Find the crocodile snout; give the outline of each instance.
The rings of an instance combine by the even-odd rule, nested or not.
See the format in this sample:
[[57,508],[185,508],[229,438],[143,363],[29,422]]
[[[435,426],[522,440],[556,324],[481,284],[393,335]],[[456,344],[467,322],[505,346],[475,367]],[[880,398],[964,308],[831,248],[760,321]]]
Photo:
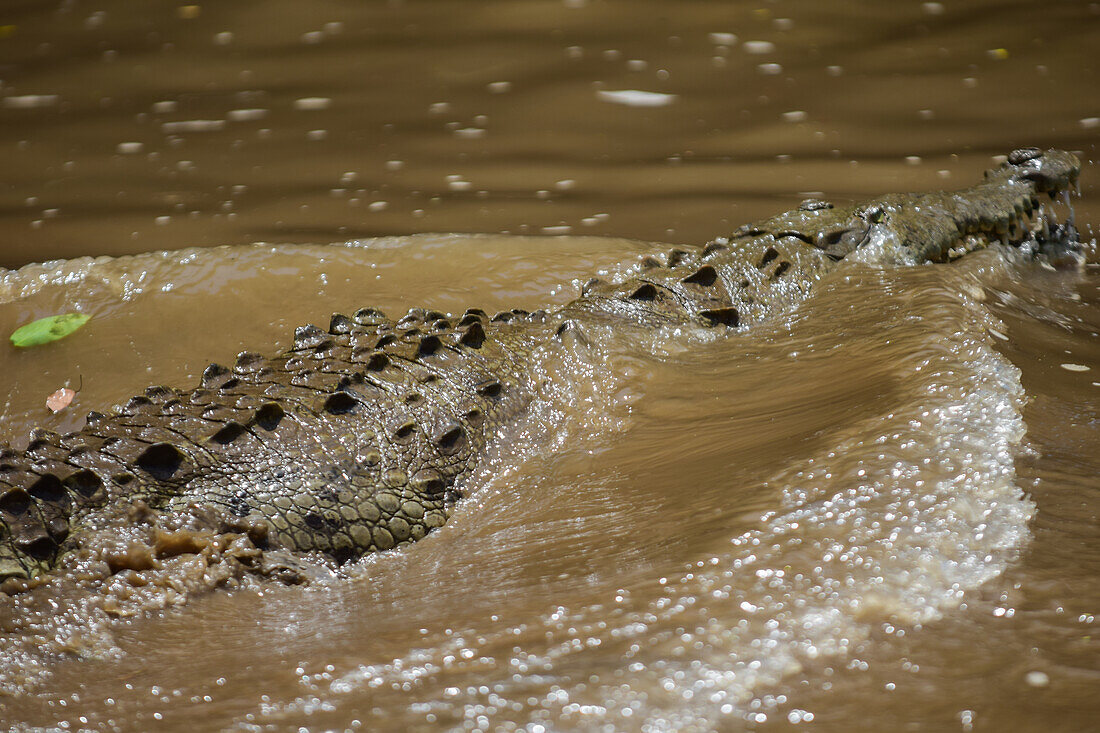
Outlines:
[[1008,156],[1007,166],[1014,169],[1013,178],[1032,181],[1040,192],[1060,191],[1068,188],[1076,183],[1081,167],[1079,159],[1071,153],[1059,150],[1042,151],[1037,148],[1023,148],[1012,151]]

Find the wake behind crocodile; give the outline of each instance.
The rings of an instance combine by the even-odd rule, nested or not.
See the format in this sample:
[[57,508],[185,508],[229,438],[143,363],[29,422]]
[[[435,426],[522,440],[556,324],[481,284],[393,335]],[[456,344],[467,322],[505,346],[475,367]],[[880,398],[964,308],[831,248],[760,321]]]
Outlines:
[[[531,350],[532,394],[527,410],[494,436],[461,487],[465,496],[444,527],[407,549],[340,566],[321,555],[288,557],[265,572],[311,582],[322,593],[274,588],[256,575],[246,528],[201,526],[202,516],[174,525],[154,508],[127,509],[135,531],[120,534],[116,519],[92,526],[81,551],[62,568],[82,590],[63,595],[71,610],[42,609],[57,587],[39,586],[13,597],[9,629],[48,638],[53,650],[103,660],[125,654],[107,619],[182,601],[206,586],[250,587],[257,598],[294,594],[304,616],[354,604],[357,610],[322,647],[358,630],[371,637],[369,652],[300,672],[302,696],[266,704],[234,718],[245,729],[308,713],[319,725],[340,720],[341,700],[371,696],[370,725],[457,725],[486,715],[490,720],[577,726],[712,728],[731,716],[749,717],[787,705],[765,691],[796,671],[850,659],[884,619],[901,635],[961,601],[967,591],[995,576],[1026,540],[1031,505],[1016,485],[1013,464],[1024,434],[1018,371],[991,347],[1000,327],[982,304],[983,287],[1030,265],[1006,249],[972,254],[953,266],[883,267],[884,256],[848,257],[836,269],[802,269],[759,305],[741,302],[736,324],[721,312],[694,323],[568,318],[551,323],[554,337]],[[491,252],[499,245],[475,238],[427,238],[312,249],[266,248],[54,265],[7,275],[8,292],[32,298],[106,284],[120,292],[119,318],[132,324],[149,309],[149,293],[169,300],[188,276],[230,258],[299,276],[297,257],[326,261],[357,290],[364,282],[340,267],[351,258],[373,271],[390,260],[421,261],[430,252],[450,265],[465,261],[464,247]],[[496,284],[527,281],[527,294],[502,292],[488,298],[570,303],[572,286],[638,295],[640,273],[685,255],[635,243],[642,263],[610,267],[597,285],[563,265],[532,279],[523,266],[487,275]],[[12,692],[46,677],[42,652],[15,644],[5,650],[24,670],[6,680]],[[762,249],[750,264],[768,278],[792,256]],[[444,314],[469,294],[444,292],[435,302]],[[439,628],[438,605],[470,604]],[[148,542],[149,567],[133,559],[131,546]],[[406,266],[402,274],[429,288],[431,275]],[[693,262],[683,278],[708,279],[707,265]],[[548,560],[529,548],[574,546]],[[390,285],[395,301],[408,293],[399,282]],[[423,630],[432,643],[418,643],[410,628]],[[418,605],[429,588],[442,599]],[[558,564],[568,568],[556,577],[543,575]],[[524,602],[500,603],[519,590]]]

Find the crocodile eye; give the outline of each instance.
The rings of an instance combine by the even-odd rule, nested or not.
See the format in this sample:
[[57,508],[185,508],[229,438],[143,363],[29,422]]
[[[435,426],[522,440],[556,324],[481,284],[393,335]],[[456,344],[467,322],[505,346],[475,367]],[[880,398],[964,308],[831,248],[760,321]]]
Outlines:
[[874,207],[870,208],[863,213],[864,218],[871,224],[878,224],[884,222],[886,218],[885,210],[879,206]]

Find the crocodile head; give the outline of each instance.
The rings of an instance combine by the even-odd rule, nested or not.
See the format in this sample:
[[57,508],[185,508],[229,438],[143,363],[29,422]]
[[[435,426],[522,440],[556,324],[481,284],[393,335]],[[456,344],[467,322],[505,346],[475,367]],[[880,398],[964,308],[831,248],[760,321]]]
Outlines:
[[859,249],[871,249],[893,261],[945,261],[994,242],[1017,245],[1074,242],[1076,235],[1071,219],[1059,226],[1050,212],[1040,204],[1039,195],[1045,193],[1053,200],[1061,198],[1068,203],[1069,190],[1076,185],[1081,163],[1070,153],[1054,150],[1044,152],[1034,147],[1014,150],[1001,165],[987,172],[984,182],[964,191],[915,194],[891,194],[851,206],[839,207],[817,200],[804,201],[798,209],[740,229],[733,238],[770,234],[776,238],[791,237],[819,248],[837,260]]

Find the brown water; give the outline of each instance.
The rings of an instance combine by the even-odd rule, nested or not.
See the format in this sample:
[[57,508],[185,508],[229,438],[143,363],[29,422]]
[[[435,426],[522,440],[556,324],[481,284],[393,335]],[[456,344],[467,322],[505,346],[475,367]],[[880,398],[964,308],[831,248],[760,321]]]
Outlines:
[[[103,730],[573,730],[1082,731],[1100,728],[1100,543],[1100,267],[1069,274],[989,250],[952,265],[885,270],[851,264],[826,279],[807,302],[756,330],[727,339],[598,344],[588,393],[549,400],[541,417],[561,439],[524,442],[481,475],[448,525],[420,543],[305,588],[259,585],[187,596],[187,603],[119,621],[95,603],[119,588],[61,581],[0,603],[0,720],[11,726]],[[968,186],[998,154],[1027,143],[1076,150],[1086,162],[1078,220],[1100,222],[1096,168],[1098,3],[621,2],[129,3],[103,1],[0,6],[0,148],[7,152],[0,202],[0,265],[72,258],[0,275],[0,333],[32,318],[76,308],[94,317],[84,330],[51,348],[0,351],[0,440],[20,441],[34,424],[65,431],[152,383],[191,384],[209,361],[286,346],[293,327],[370,304],[396,315],[415,304],[451,311],[564,304],[592,273],[619,274],[654,241],[699,243],[819,192],[837,202],[888,191]],[[50,417],[41,403],[63,383],[83,386],[72,409]],[[483,232],[490,236],[405,235],[424,232]]]

